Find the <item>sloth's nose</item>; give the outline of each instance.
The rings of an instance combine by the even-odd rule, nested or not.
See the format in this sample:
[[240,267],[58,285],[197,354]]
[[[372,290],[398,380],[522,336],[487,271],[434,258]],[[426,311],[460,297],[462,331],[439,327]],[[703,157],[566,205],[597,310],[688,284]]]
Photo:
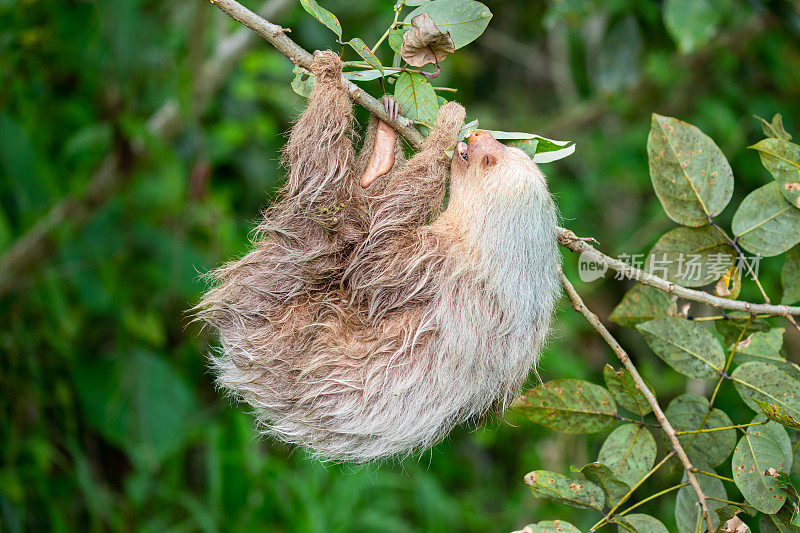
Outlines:
[[484,130],[475,130],[469,135],[468,139],[468,143],[478,142],[482,140],[486,140],[488,136],[488,138],[493,138],[490,133]]

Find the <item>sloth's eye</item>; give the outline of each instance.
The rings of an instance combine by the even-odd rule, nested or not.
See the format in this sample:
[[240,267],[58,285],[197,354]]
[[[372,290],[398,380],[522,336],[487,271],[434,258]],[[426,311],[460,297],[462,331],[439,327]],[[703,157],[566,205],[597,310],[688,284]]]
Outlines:
[[482,160],[482,162],[483,166],[487,167],[495,165],[497,161],[495,156],[494,156],[490,154],[485,154]]

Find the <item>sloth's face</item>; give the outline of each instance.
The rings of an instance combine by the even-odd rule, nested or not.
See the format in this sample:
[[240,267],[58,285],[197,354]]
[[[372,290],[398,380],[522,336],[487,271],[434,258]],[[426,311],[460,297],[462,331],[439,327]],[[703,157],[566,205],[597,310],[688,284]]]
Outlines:
[[546,189],[546,183],[543,175],[527,154],[518,149],[504,145],[495,139],[488,131],[477,130],[468,137],[467,142],[459,142],[455,148],[451,165],[451,193],[462,194],[469,196],[477,195],[483,198],[514,198],[531,189]]

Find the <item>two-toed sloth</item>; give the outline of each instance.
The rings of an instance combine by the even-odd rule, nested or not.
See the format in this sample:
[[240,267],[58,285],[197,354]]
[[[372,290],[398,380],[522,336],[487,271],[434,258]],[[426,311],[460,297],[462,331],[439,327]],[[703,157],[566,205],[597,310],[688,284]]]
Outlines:
[[[542,173],[524,152],[497,142],[488,132],[477,131],[458,144],[451,159],[445,152],[454,147],[466,112],[454,101],[441,106],[436,124],[419,152],[405,162],[399,139],[384,146],[388,125],[372,120],[361,155],[356,158],[352,142],[353,108],[341,78],[342,64],[335,52],[316,52],[312,67],[317,82],[306,108],[291,132],[283,157],[290,171],[279,201],[265,211],[250,253],[212,272],[215,283],[199,304],[199,316],[220,332],[221,352],[211,359],[219,386],[254,408],[261,431],[307,447],[318,457],[341,461],[362,462],[393,456],[404,456],[438,442],[456,425],[509,405],[536,363],[548,331],[559,286],[556,210]],[[447,176],[451,176],[449,202],[442,212]]]

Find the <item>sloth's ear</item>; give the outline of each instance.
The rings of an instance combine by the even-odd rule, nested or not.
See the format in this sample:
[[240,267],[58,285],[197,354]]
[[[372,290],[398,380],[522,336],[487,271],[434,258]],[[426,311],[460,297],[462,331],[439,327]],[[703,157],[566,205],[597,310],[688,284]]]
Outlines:
[[490,153],[486,153],[483,157],[481,161],[482,162],[482,166],[486,168],[493,166],[497,163],[497,159],[496,156]]

